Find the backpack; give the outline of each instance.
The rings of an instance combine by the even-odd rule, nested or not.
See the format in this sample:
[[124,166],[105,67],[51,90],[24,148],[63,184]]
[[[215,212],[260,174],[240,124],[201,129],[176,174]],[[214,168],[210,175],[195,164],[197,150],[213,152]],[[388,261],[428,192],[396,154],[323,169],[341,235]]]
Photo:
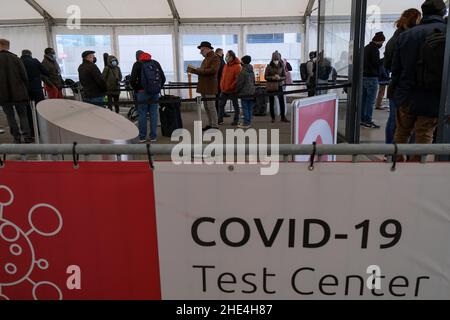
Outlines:
[[162,86],[162,81],[160,71],[157,65],[152,61],[144,62],[141,73],[141,84],[147,94],[152,95],[156,94],[161,92]]
[[301,78],[304,82],[305,81],[308,79],[307,67],[307,63],[302,63],[300,66],[300,72]]
[[419,54],[417,66],[417,87],[432,91],[440,91],[442,84],[444,62],[444,58],[446,42],[446,33],[435,28],[434,33],[426,38],[425,42],[422,46]]
[[328,80],[333,69],[331,65],[331,62],[327,59],[323,59],[325,60],[318,64],[318,78],[321,80]]

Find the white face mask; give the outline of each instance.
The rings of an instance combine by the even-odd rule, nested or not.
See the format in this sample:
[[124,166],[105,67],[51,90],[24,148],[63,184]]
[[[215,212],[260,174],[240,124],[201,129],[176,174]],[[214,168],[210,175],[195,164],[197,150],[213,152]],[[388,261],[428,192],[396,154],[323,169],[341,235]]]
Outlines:
[[112,63],[112,67],[113,65],[114,67],[118,66],[118,62],[116,61],[112,61],[111,65]]
[[274,60],[276,61],[273,61],[276,66],[280,65],[279,64],[279,61],[278,60]]
[[227,64],[228,63],[232,61],[230,60],[232,60],[230,56],[226,56],[225,60]]

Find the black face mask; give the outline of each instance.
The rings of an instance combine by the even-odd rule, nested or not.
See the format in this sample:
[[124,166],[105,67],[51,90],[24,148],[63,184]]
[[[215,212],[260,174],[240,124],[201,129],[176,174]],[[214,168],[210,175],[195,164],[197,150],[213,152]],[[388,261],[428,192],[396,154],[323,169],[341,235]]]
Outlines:
[[95,56],[93,59],[93,63],[96,64],[97,60],[97,58]]

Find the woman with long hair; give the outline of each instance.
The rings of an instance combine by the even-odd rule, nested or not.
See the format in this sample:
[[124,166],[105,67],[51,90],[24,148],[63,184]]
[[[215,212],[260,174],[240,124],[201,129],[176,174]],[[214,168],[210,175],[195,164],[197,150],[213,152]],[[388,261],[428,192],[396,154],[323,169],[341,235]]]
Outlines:
[[[422,16],[420,11],[414,8],[412,8],[403,12],[400,18],[396,21],[395,25],[397,29],[392,38],[387,43],[385,51],[384,66],[388,73],[392,69],[392,65],[394,53],[396,49],[398,39],[401,34],[406,31],[412,28],[420,23]],[[395,91],[397,84],[394,80],[389,85],[388,92],[388,96],[390,109],[389,112],[390,112],[386,127],[386,143],[391,145],[394,141],[394,136],[396,125],[396,117],[397,107],[393,99]]]

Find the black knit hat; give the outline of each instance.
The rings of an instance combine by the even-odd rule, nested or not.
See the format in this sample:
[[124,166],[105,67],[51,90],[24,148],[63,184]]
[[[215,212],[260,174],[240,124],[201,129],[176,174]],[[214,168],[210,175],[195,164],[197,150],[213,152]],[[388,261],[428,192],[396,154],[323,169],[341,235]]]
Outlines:
[[241,60],[243,64],[250,64],[251,62],[251,56],[247,55],[243,57],[242,58]]
[[434,15],[445,16],[446,11],[446,6],[443,0],[426,0],[422,5],[422,9],[423,15]]
[[372,41],[377,42],[382,42],[386,40],[386,39],[383,32],[377,32],[372,40]]

